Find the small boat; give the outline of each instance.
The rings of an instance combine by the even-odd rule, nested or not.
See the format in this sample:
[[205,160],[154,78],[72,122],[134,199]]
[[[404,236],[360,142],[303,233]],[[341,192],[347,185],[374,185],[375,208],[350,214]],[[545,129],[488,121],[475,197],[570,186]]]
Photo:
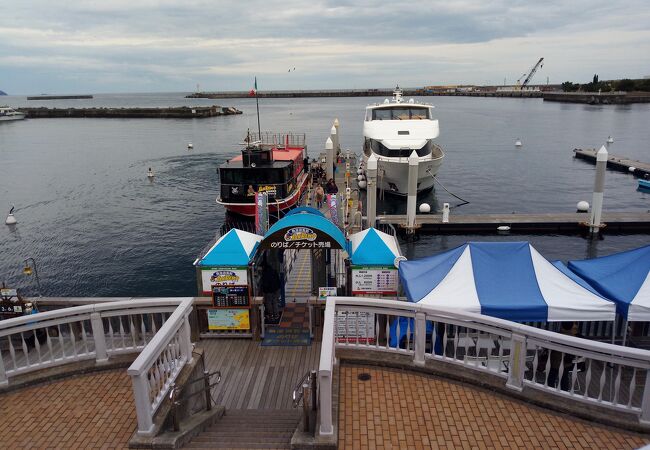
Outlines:
[[650,180],[639,179],[638,181],[639,185],[639,188],[648,189],[650,189]]
[[215,200],[230,212],[245,216],[255,216],[255,194],[264,192],[268,194],[269,212],[283,211],[298,205],[302,194],[307,189],[308,168],[304,166],[307,154],[304,134],[285,134],[265,133],[261,137],[249,132],[240,155],[232,158],[219,167],[220,183],[220,196]]
[[0,121],[4,121],[19,120],[25,119],[25,113],[17,111],[10,107],[6,106],[0,106]]
[[433,141],[439,136],[439,121],[433,117],[433,105],[417,102],[413,99],[404,102],[401,89],[397,87],[391,100],[387,99],[382,103],[367,106],[363,128],[364,144],[364,164],[373,153],[378,161],[380,170],[377,183],[378,188],[392,194],[404,196],[408,195],[408,186],[409,156],[415,151],[418,157],[417,192],[430,191],[434,186],[434,178],[445,156],[441,147]]

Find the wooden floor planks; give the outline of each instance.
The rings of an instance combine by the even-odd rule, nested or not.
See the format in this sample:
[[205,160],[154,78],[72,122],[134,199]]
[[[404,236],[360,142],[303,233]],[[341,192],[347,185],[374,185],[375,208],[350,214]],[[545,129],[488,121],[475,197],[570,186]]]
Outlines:
[[236,339],[216,339],[212,340],[202,340],[200,344],[205,350],[206,369],[210,371],[220,370],[222,374],[222,382],[214,388],[213,395],[217,403],[229,409],[292,409],[291,394],[295,385],[308,370],[316,370],[320,352],[320,343],[316,342],[309,346],[283,347],[262,347],[259,342]]

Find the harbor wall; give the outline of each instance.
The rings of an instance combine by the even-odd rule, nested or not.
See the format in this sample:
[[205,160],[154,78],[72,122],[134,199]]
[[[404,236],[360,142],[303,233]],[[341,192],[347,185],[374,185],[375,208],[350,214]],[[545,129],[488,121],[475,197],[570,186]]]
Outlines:
[[642,103],[650,103],[650,95],[646,94],[631,94],[624,92],[609,93],[587,92],[573,92],[569,93],[561,92],[548,92],[543,94],[543,101],[549,101],[573,103],[600,104],[619,104]]
[[44,107],[34,108],[20,108],[20,111],[25,112],[28,118],[141,118],[203,118],[227,115],[241,114],[242,112],[232,107],[223,107],[215,105],[208,107],[193,107],[149,108],[48,108]]
[[[311,97],[393,97],[393,89],[362,89],[358,90],[350,89],[342,89],[340,90],[293,90],[271,91],[258,91],[256,95],[260,98],[288,98]],[[464,91],[454,92],[438,91],[427,89],[410,89],[406,88],[402,90],[404,96],[459,96],[482,97],[504,97],[527,98],[542,98],[542,91],[507,91],[503,92],[489,91]],[[222,92],[216,92],[194,93],[186,96],[186,98],[205,98],[212,99],[235,98],[246,98],[251,97],[250,92],[246,91],[226,91]]]

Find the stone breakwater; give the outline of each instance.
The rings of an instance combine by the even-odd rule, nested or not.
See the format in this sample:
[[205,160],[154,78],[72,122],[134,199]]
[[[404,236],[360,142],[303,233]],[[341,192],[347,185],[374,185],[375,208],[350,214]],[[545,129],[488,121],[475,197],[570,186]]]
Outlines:
[[181,119],[204,118],[228,115],[242,114],[242,111],[232,107],[223,107],[214,105],[207,107],[180,107],[158,108],[48,108],[44,107],[32,108],[20,108],[20,111],[25,112],[28,118],[142,118],[177,118]]

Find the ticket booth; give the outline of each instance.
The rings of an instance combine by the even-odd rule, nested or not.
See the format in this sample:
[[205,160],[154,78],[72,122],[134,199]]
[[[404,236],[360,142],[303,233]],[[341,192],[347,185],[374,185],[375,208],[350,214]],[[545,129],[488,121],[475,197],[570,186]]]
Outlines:
[[236,229],[232,229],[227,233],[220,237],[203,256],[195,261],[198,289],[200,295],[209,298],[209,304],[202,303],[198,308],[198,318],[201,337],[252,337],[252,331],[251,299],[253,295],[252,290],[252,273],[250,263],[262,236]]

